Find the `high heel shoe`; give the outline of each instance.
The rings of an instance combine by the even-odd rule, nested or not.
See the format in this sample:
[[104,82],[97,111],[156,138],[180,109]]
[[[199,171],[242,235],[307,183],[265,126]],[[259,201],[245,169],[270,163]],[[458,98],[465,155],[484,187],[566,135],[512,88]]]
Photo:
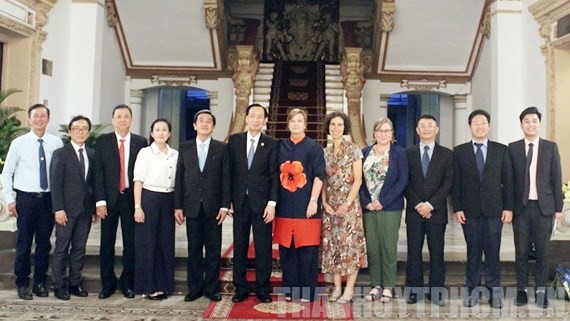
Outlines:
[[352,292],[349,296],[346,292],[336,301],[336,303],[341,304],[343,304],[352,303],[353,301],[354,294]]
[[365,296],[366,301],[371,302],[376,301],[380,295],[380,291],[383,289],[379,286],[376,286],[370,291],[368,295]]
[[335,289],[331,294],[328,300],[330,302],[336,302],[341,297],[342,293],[341,289],[335,288]]

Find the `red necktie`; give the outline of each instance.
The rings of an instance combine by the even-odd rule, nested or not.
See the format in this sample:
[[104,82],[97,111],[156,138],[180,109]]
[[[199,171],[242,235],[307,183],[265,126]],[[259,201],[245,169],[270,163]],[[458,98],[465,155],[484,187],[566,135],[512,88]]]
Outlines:
[[126,189],[125,178],[125,154],[124,145],[125,139],[120,139],[119,155],[120,157],[120,171],[119,192],[122,192],[121,193]]

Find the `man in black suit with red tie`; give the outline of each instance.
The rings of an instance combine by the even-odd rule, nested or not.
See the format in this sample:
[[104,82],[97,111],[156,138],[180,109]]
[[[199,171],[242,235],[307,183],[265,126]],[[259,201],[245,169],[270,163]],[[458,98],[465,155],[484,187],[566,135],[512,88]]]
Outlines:
[[115,131],[101,136],[97,139],[94,163],[94,180],[97,214],[101,220],[100,262],[102,289],[98,296],[101,300],[109,297],[115,292],[117,285],[117,279],[114,271],[116,234],[120,217],[123,242],[123,255],[122,259],[123,267],[119,282],[123,295],[127,298],[134,298],[134,231],[135,227],[134,214],[133,177],[134,164],[139,151],[148,145],[146,138],[131,133],[132,111],[128,105],[118,105],[112,111],[112,121]]
[[255,291],[260,301],[264,303],[271,302],[269,281],[272,267],[272,222],[275,215],[275,208],[278,196],[279,182],[277,159],[278,155],[278,141],[260,132],[268,120],[268,112],[264,107],[258,104],[247,106],[246,115],[247,132],[239,133],[230,136],[228,143],[230,166],[230,175],[232,179],[232,203],[235,210],[233,228],[234,243],[233,276],[233,282],[236,288],[236,293],[231,300],[235,303],[239,303],[249,296],[250,289],[246,278],[247,256],[250,237],[250,231],[253,227],[253,234],[255,250],[256,274],[256,286]]
[[[93,189],[93,164],[94,150],[85,146],[85,142],[88,138],[91,127],[91,123],[89,119],[83,116],[75,116],[70,122],[68,126],[70,140],[69,144],[57,150],[53,154],[50,169],[51,193],[53,210],[55,214],[56,230],[56,238],[52,268],[52,281],[56,298],[63,300],[70,300],[70,294],[81,297],[87,297],[89,293],[82,287],[82,273],[87,239],[90,231],[92,221],[96,223],[98,218],[95,214],[95,199]],[[66,282],[66,271],[69,263],[69,275],[68,282]]]
[[502,295],[500,257],[500,249],[503,223],[511,223],[513,204],[513,175],[507,146],[488,140],[490,128],[490,116],[485,110],[475,110],[468,116],[468,122],[472,136],[472,141],[456,146],[454,150],[454,182],[452,190],[454,212],[456,221],[462,225],[467,248],[467,260],[466,277],[467,295],[464,299],[463,303],[465,307],[473,307],[479,303],[482,266],[483,252],[485,259],[485,284],[489,293],[489,304],[496,309],[502,309]]
[[196,139],[181,144],[178,157],[175,187],[175,218],[178,224],[182,224],[186,220],[188,244],[187,278],[188,284],[188,293],[184,299],[187,303],[193,301],[204,295],[212,301],[220,301],[221,297],[219,293],[219,275],[221,267],[221,254],[222,224],[228,212],[230,205],[230,188],[229,161],[226,144],[211,138],[216,122],[215,116],[207,109],[198,111],[194,118],[194,127],[197,132]]
[[541,114],[536,107],[529,107],[521,112],[519,119],[525,138],[509,144],[509,153],[512,161],[514,176],[514,212],[513,225],[515,245],[515,259],[517,275],[517,295],[514,302],[518,306],[526,305],[528,301],[527,289],[528,283],[528,255],[533,242],[536,251],[535,278],[535,304],[543,309],[549,306],[546,288],[548,284],[548,262],[550,238],[553,227],[553,220],[561,220],[563,204],[561,169],[559,150],[556,143],[539,137]]
[[420,143],[408,148],[406,152],[409,169],[409,181],[405,193],[407,201],[406,218],[407,243],[408,249],[406,276],[406,286],[410,292],[407,299],[407,304],[415,304],[422,294],[424,285],[422,252],[424,241],[427,235],[428,248],[430,254],[429,273],[429,285],[430,291],[427,296],[433,304],[441,306],[446,305],[443,290],[445,279],[444,248],[445,233],[448,217],[447,199],[450,193],[453,182],[453,154],[451,150],[435,142],[439,129],[436,118],[431,115],[422,115],[418,121],[416,131],[420,139]]

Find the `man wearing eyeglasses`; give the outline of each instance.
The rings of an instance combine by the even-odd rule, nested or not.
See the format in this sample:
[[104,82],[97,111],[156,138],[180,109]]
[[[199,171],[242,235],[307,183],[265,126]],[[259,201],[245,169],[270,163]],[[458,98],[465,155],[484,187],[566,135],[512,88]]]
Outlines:
[[[92,222],[97,222],[98,218],[95,209],[95,199],[93,189],[92,168],[94,152],[91,148],[86,147],[85,143],[88,138],[91,127],[91,122],[86,116],[75,116],[70,122],[68,126],[70,141],[68,145],[59,149],[54,152],[50,168],[50,178],[51,182],[53,211],[55,215],[56,228],[56,242],[53,256],[52,273],[52,282],[54,286],[54,296],[61,300],[70,300],[70,294],[80,297],[87,297],[88,295],[82,284],[82,272],[86,245]],[[66,281],[66,271],[69,263],[69,287]]]
[[[454,147],[454,184],[452,190],[454,212],[456,221],[461,224],[467,246],[467,258],[466,279],[467,293],[462,304],[466,307],[472,307],[477,305],[483,290],[489,293],[489,303],[493,309],[501,309],[503,292],[501,284],[500,249],[503,224],[510,224],[512,219],[513,201],[513,176],[509,154],[506,146],[489,140],[490,124],[490,116],[485,110],[475,110],[468,116],[468,122],[472,136],[472,141]],[[482,271],[484,271],[486,288],[480,288]],[[485,269],[483,270],[483,252],[485,259]]]

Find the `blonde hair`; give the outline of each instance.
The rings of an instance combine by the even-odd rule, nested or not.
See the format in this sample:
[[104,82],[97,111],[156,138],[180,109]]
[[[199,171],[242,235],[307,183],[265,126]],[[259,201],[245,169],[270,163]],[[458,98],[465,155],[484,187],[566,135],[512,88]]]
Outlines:
[[[385,117],[384,117],[379,119],[374,123],[372,137],[374,138],[374,132],[378,129],[383,125],[385,124],[389,124],[392,130],[392,136],[390,140],[391,144],[395,143],[394,128],[392,121],[389,118]],[[374,143],[376,143],[375,139],[374,139]]]
[[306,125],[308,121],[308,118],[307,113],[305,110],[298,108],[292,108],[288,113],[287,122],[288,122],[294,117],[299,114],[301,114],[303,117]]

